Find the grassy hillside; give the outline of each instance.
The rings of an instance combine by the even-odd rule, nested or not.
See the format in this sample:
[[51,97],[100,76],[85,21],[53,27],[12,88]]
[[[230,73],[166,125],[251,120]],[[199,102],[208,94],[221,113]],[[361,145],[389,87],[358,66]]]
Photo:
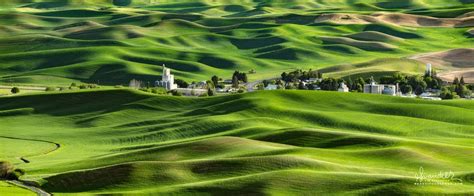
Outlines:
[[22,195],[26,196],[27,195],[31,195],[31,196],[35,195],[34,193],[29,191],[29,190],[18,187],[15,186],[5,182],[1,181],[0,182],[0,193],[2,193],[2,195],[9,196],[13,196]]
[[[0,131],[1,143],[6,148],[15,150],[0,151],[0,159],[6,159],[27,170],[26,179],[39,181],[46,190],[55,193],[93,193],[97,194],[142,193],[196,194],[201,193],[277,194],[281,195],[318,193],[351,194],[434,194],[474,194],[473,170],[474,152],[472,144],[474,120],[474,103],[467,101],[430,101],[364,94],[349,94],[330,92],[290,91],[261,92],[220,97],[198,98],[161,97],[128,90],[104,90],[63,93],[40,94],[0,98]],[[463,184],[435,185],[414,185],[420,167],[424,168],[425,174],[437,174],[441,171],[454,172],[455,178],[462,180]],[[25,164],[17,157],[23,157],[32,163]]]
[[472,13],[474,6],[473,1],[433,1],[427,0],[393,1],[351,1],[347,0],[327,1],[219,1],[202,0],[198,1],[133,0],[129,6],[114,6],[112,1],[97,1],[81,0],[59,1],[7,0],[0,4],[0,83],[54,84],[61,85],[75,81],[108,84],[123,84],[134,78],[146,81],[159,80],[162,64],[167,64],[179,78],[190,81],[207,79],[215,74],[228,79],[235,70],[246,71],[254,69],[258,72],[250,76],[251,80],[274,77],[282,72],[297,68],[316,69],[339,65],[364,63],[379,59],[390,58],[405,60],[400,58],[422,53],[472,47],[474,39],[466,33],[473,25]]

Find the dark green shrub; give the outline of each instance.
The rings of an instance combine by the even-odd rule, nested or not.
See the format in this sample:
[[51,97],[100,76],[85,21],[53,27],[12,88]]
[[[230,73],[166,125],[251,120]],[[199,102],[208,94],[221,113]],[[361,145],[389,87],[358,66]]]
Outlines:
[[20,89],[18,87],[14,87],[11,89],[11,93],[15,94],[20,93]]
[[151,93],[163,95],[167,94],[166,89],[162,88],[152,88],[151,91]]
[[48,87],[47,86],[46,91],[56,91],[56,87]]
[[175,82],[178,86],[180,88],[188,88],[189,86],[189,84],[185,81],[181,79],[176,79]]
[[176,90],[173,90],[169,92],[174,96],[182,96],[182,93]]
[[210,88],[208,88],[208,90],[207,95],[210,96],[214,96],[215,94],[214,90]]

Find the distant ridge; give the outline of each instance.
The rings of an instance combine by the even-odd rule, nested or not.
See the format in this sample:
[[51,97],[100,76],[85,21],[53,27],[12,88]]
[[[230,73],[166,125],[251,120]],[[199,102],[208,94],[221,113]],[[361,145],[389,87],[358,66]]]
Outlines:
[[[7,5],[12,6],[42,8],[53,8],[73,6],[87,7],[88,6],[128,6],[159,5],[174,5],[197,4],[217,6],[218,5],[228,5],[251,6],[257,8],[270,7],[298,9],[313,8],[349,8],[363,10],[405,9],[419,9],[423,8],[448,7],[462,6],[474,3],[473,1],[467,0],[436,1],[422,0],[401,0],[393,1],[387,0],[383,1],[371,0],[344,0],[332,1],[328,0],[318,1],[300,1],[283,2],[279,0],[255,1],[229,0],[66,0],[3,0],[0,4],[1,7]],[[168,6],[166,7],[170,8],[173,6]]]

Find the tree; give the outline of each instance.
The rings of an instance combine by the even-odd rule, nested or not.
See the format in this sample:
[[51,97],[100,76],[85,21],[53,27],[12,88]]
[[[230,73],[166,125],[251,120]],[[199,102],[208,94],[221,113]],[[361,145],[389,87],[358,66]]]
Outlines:
[[189,84],[185,81],[181,79],[176,79],[175,82],[178,86],[180,88],[188,88],[189,86]]
[[461,84],[457,84],[459,85],[456,85],[454,89],[455,89],[456,94],[463,98],[466,98],[471,97],[472,93],[472,91],[470,90],[465,86]]
[[460,84],[459,79],[456,77],[455,76],[453,83],[453,85],[457,85]]
[[354,84],[353,90],[359,92],[363,92],[364,90],[365,80],[361,77],[360,77],[354,82],[353,86]]
[[262,82],[264,87],[267,87],[270,83],[270,81],[266,80],[265,80]]
[[417,96],[421,96],[419,95],[423,94],[424,91],[422,86],[421,85],[417,85],[419,86],[416,86],[415,91],[415,93]]
[[355,89],[352,88],[354,87],[354,83],[350,77],[349,78],[347,82],[347,85],[351,91]]
[[210,96],[214,96],[215,93],[213,89],[212,88],[208,88],[207,95]]
[[449,88],[445,87],[444,87],[441,89],[440,98],[445,99],[455,99],[460,97],[455,93],[457,92],[452,92]]
[[395,78],[392,76],[382,76],[380,79],[380,83],[385,84],[395,84]]
[[403,94],[408,94],[412,92],[413,90],[412,86],[407,84],[405,84],[401,86],[400,85],[400,89]]
[[282,80],[276,80],[275,83],[277,85],[283,85],[283,84]]
[[416,90],[415,91],[415,94],[420,95],[426,90],[427,86],[426,82],[425,82],[423,77],[419,76],[410,76],[408,79],[408,84],[411,85],[412,89]]
[[474,90],[474,85],[470,84],[465,86],[467,87],[467,88],[472,91]]
[[241,73],[241,81],[245,83],[249,82],[248,81],[248,78],[246,73]]
[[74,83],[71,83],[70,87],[76,87],[77,85],[77,84],[73,82]]
[[235,71],[232,78],[234,79],[236,76],[237,80],[237,81],[241,81],[245,83],[249,82],[248,81],[248,78],[246,73],[240,73],[239,71]]
[[239,80],[237,76],[234,76],[232,79],[232,87],[234,88],[238,88],[239,86]]
[[281,79],[286,82],[289,82],[288,78],[288,74],[285,72],[284,71],[281,75]]
[[462,76],[459,83],[462,85],[465,85],[464,77]]
[[334,91],[335,91],[339,88],[339,84],[336,79],[332,78],[327,78],[323,79],[320,83],[321,90]]
[[14,87],[11,89],[11,93],[15,94],[20,93],[20,89],[18,87]]
[[438,78],[430,77],[425,77],[425,82],[427,83],[428,87],[428,88],[435,89],[439,89],[440,87],[440,82]]
[[212,76],[211,80],[214,86],[217,86],[219,82],[219,80],[218,76],[214,75],[215,76]]
[[323,73],[319,72],[318,73],[318,78],[322,79],[323,77]]

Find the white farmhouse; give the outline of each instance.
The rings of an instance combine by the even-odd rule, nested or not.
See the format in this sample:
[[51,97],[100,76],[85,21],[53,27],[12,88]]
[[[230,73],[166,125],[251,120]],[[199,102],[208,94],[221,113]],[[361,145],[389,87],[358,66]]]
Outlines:
[[178,88],[177,84],[174,83],[174,75],[171,74],[171,70],[164,65],[163,64],[163,69],[162,80],[160,81],[156,81],[156,86],[158,86],[166,88],[168,90],[174,90]]
[[337,90],[340,92],[349,92],[349,88],[347,86],[343,81],[340,85],[339,89]]

